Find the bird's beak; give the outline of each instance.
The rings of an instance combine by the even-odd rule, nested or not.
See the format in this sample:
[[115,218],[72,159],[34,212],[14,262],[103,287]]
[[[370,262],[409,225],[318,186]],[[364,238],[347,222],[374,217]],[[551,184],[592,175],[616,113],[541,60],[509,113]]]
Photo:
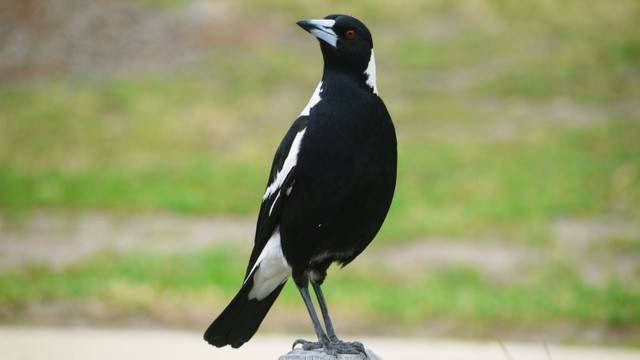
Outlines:
[[307,20],[306,19],[297,21],[297,25],[298,25],[319,39],[327,43],[335,48],[337,47],[337,42],[338,38],[336,34],[332,28],[335,23],[335,20],[329,19]]

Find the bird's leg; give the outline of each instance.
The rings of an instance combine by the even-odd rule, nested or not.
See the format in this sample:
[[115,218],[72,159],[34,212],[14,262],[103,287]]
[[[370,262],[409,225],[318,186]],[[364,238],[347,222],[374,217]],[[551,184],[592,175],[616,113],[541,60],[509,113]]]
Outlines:
[[336,336],[331,319],[330,318],[327,305],[320,285],[315,281],[311,281],[313,287],[316,294],[323,318],[328,338],[331,343],[336,349],[338,353],[354,354],[361,353],[365,354],[365,349],[361,342],[345,342],[341,340]]
[[330,341],[335,342],[339,341],[335,333],[332,322],[330,318],[327,305],[320,285],[316,281],[311,281],[313,287],[320,307],[325,326],[327,335]]
[[330,355],[335,355],[336,353],[330,345],[331,344],[320,323],[313,305],[307,286],[302,287],[298,286],[298,288],[301,294],[313,324],[318,340],[318,342],[313,342],[301,339],[299,339],[294,342],[292,347],[295,348],[296,345],[301,344],[304,350],[310,350],[324,348]]

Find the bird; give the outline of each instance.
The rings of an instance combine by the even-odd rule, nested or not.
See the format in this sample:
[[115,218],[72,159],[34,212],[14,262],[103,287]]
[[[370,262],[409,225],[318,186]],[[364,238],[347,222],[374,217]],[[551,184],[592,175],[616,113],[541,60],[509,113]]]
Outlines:
[[[376,66],[371,33],[364,23],[349,15],[333,14],[320,19],[297,21],[297,25],[318,39],[324,63],[321,79],[307,104],[286,133],[276,151],[258,214],[254,244],[240,290],[222,312],[205,331],[204,338],[211,345],[238,348],[251,339],[289,278],[293,280],[303,299],[318,341],[295,340],[293,348],[299,345],[305,350],[318,349],[332,355],[365,353],[364,347],[359,341],[347,342],[337,338],[322,289],[328,268],[334,263],[344,267],[361,254],[378,233],[389,211],[396,186],[397,170],[397,139],[391,116],[379,95],[376,80]],[[320,322],[309,292],[309,283],[316,294],[324,326]]]

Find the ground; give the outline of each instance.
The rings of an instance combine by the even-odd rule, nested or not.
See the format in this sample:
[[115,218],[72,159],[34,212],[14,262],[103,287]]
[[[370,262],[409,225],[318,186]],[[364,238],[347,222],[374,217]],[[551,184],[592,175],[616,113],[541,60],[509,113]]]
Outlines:
[[[289,351],[292,341],[291,337],[283,336],[259,336],[238,350],[229,348],[215,349],[207,344],[195,333],[179,331],[153,330],[125,330],[70,328],[28,328],[0,327],[0,336],[4,341],[2,350],[4,358],[25,360],[40,359],[55,354],[61,358],[70,359],[78,359],[151,358],[159,360],[181,358],[198,359],[223,358],[228,360],[275,359]],[[469,342],[427,339],[375,338],[362,339],[363,343],[383,359],[414,359],[425,358],[443,360],[475,359],[480,360],[527,360],[532,359],[595,360],[629,360],[638,358],[640,351],[602,348],[572,347],[541,343],[536,344],[502,343],[494,341],[478,342]],[[35,338],[38,342],[38,346],[32,346]]]

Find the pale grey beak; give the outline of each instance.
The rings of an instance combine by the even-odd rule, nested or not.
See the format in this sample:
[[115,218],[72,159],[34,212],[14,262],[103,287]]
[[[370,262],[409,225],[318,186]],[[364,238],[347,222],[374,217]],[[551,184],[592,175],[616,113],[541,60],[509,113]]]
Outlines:
[[304,29],[319,39],[327,43],[335,48],[337,44],[338,37],[332,28],[335,23],[335,20],[329,19],[320,19],[316,20],[301,20],[297,21],[297,24]]

